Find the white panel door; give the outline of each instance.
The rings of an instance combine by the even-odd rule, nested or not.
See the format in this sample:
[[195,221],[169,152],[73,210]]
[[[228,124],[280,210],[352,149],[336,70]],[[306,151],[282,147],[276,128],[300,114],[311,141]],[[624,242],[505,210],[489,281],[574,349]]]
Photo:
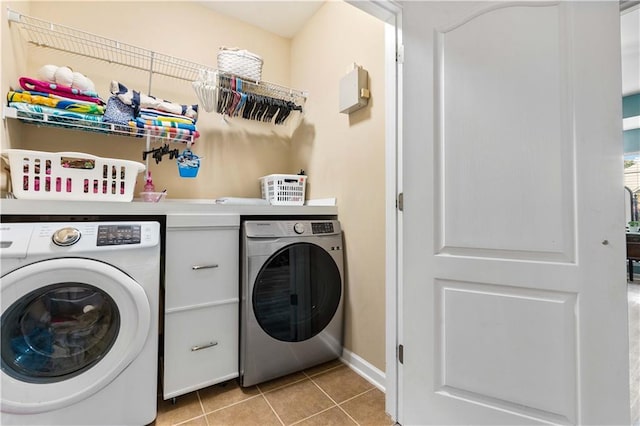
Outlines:
[[404,280],[402,286],[401,341],[405,351],[400,375],[399,420],[401,424],[629,424],[628,357],[621,126],[621,96],[619,12],[617,2],[444,3],[407,1],[403,3],[404,74],[403,229]]

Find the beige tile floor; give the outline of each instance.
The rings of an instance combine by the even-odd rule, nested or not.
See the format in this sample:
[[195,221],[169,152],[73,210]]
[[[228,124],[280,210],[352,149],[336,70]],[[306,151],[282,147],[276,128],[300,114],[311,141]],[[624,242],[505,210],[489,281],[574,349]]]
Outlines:
[[[384,410],[384,394],[340,362],[336,360],[326,364],[248,388],[240,388],[236,381],[231,381],[226,384],[209,387],[177,398],[176,404],[158,399],[158,415],[152,426],[184,425],[189,426],[240,425],[306,425],[310,426],[349,425],[389,425],[394,424]],[[640,284],[634,281],[628,284],[630,355],[631,419],[634,426],[640,426],[640,331]]]
[[339,359],[325,364],[251,387],[241,389],[235,380],[228,382],[224,385],[216,385],[178,397],[175,406],[170,400],[164,401],[159,396],[158,403],[158,414],[153,426],[183,425],[188,426],[241,425],[277,426],[286,425],[324,426],[335,425],[392,425],[393,421],[384,411],[384,393],[379,390],[339,361]]

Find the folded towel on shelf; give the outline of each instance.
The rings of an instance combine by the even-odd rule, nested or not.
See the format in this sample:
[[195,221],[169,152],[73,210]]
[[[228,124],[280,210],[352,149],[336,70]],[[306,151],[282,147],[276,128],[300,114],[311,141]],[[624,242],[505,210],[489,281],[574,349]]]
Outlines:
[[187,117],[183,115],[174,114],[164,111],[162,111],[150,108],[141,108],[138,115],[140,118],[151,119],[161,119],[167,121],[172,121],[183,122],[189,124],[195,124],[196,120],[192,118]]
[[43,92],[33,92],[19,90],[15,91],[9,91],[7,94],[7,102],[18,102],[44,106],[85,114],[90,114],[99,115],[104,114],[105,108],[101,105],[94,103],[75,100],[54,95]]
[[19,102],[9,102],[8,106],[18,111],[18,116],[17,118],[35,122],[45,122],[49,125],[56,127],[75,129],[81,128],[85,131],[100,133],[111,133],[113,130],[112,125],[102,122],[102,115],[90,114],[83,114],[65,110],[38,105]]
[[142,128],[148,126],[159,126],[163,127],[172,128],[182,129],[195,131],[196,127],[192,124],[187,124],[175,122],[170,122],[158,120],[146,120],[142,118],[135,118],[136,126]]
[[29,93],[32,95],[36,95],[48,97],[52,99],[57,99],[67,101],[71,101],[79,104],[96,105],[103,106],[103,105],[93,101],[89,101],[81,99],[77,99],[62,95],[49,92],[43,92],[19,89],[11,89],[12,91],[20,93]]
[[140,127],[136,121],[129,121],[130,132],[133,134],[138,134],[139,136],[143,136],[148,132],[151,136],[172,139],[175,141],[186,142],[194,141],[200,137],[200,133],[196,130],[183,129],[172,127],[159,126],[145,125]]
[[143,108],[152,108],[157,110],[188,117],[197,120],[198,112],[198,105],[183,105],[156,98],[152,96],[143,94],[134,90],[130,90],[122,84],[116,81],[112,81],[110,88],[111,93],[116,96],[127,105],[131,105],[135,108],[137,113]]
[[77,121],[86,121],[94,123],[103,123],[102,119],[103,115],[91,114],[87,114],[40,105],[36,105],[23,102],[9,102],[9,106],[20,111],[48,115],[54,121],[61,118],[70,119]]
[[188,118],[184,117],[180,118],[172,116],[167,116],[156,114],[151,114],[140,112],[138,118],[145,120],[153,120],[161,122],[170,123],[177,123],[189,125],[194,125],[194,121]]
[[90,91],[83,91],[76,88],[65,86],[61,86],[56,84],[25,77],[21,77],[19,80],[20,85],[24,90],[50,93],[67,97],[68,98],[93,102],[100,105],[105,105],[105,102],[100,98],[96,92]]

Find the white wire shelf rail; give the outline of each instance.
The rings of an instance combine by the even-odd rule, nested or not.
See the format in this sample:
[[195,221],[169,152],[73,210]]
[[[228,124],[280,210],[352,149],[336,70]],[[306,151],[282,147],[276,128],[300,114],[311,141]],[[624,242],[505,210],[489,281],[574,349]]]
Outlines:
[[85,131],[104,134],[117,135],[141,139],[146,138],[148,142],[153,141],[173,142],[190,144],[195,142],[193,135],[175,136],[160,135],[148,129],[140,128],[135,128],[124,125],[109,123],[98,121],[90,121],[72,117],[68,117],[38,112],[24,111],[9,106],[5,106],[3,110],[3,118],[13,118],[29,124],[45,127],[52,127]]
[[[17,24],[23,31],[27,41],[36,46],[50,48],[149,72],[149,93],[151,88],[152,75],[160,75],[188,81],[196,81],[203,72],[218,72],[213,68],[193,62],[114,40],[94,34],[25,15],[8,8],[8,22]],[[245,90],[272,97],[304,103],[308,93],[275,84],[262,81],[252,81],[233,76],[245,82]]]

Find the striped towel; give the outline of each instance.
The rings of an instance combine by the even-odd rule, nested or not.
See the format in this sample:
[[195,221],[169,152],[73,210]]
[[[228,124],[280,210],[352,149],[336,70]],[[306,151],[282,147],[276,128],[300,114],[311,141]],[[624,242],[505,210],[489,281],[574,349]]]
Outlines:
[[136,118],[135,121],[137,127],[142,128],[146,126],[162,127],[182,129],[194,131],[197,129],[193,124],[186,124],[177,122],[156,120],[146,120],[142,118]]
[[73,100],[74,99],[64,98],[42,92],[16,91],[9,91],[7,94],[7,102],[21,102],[36,105],[40,105],[83,114],[90,114],[103,115],[105,110],[103,106],[98,104]]

